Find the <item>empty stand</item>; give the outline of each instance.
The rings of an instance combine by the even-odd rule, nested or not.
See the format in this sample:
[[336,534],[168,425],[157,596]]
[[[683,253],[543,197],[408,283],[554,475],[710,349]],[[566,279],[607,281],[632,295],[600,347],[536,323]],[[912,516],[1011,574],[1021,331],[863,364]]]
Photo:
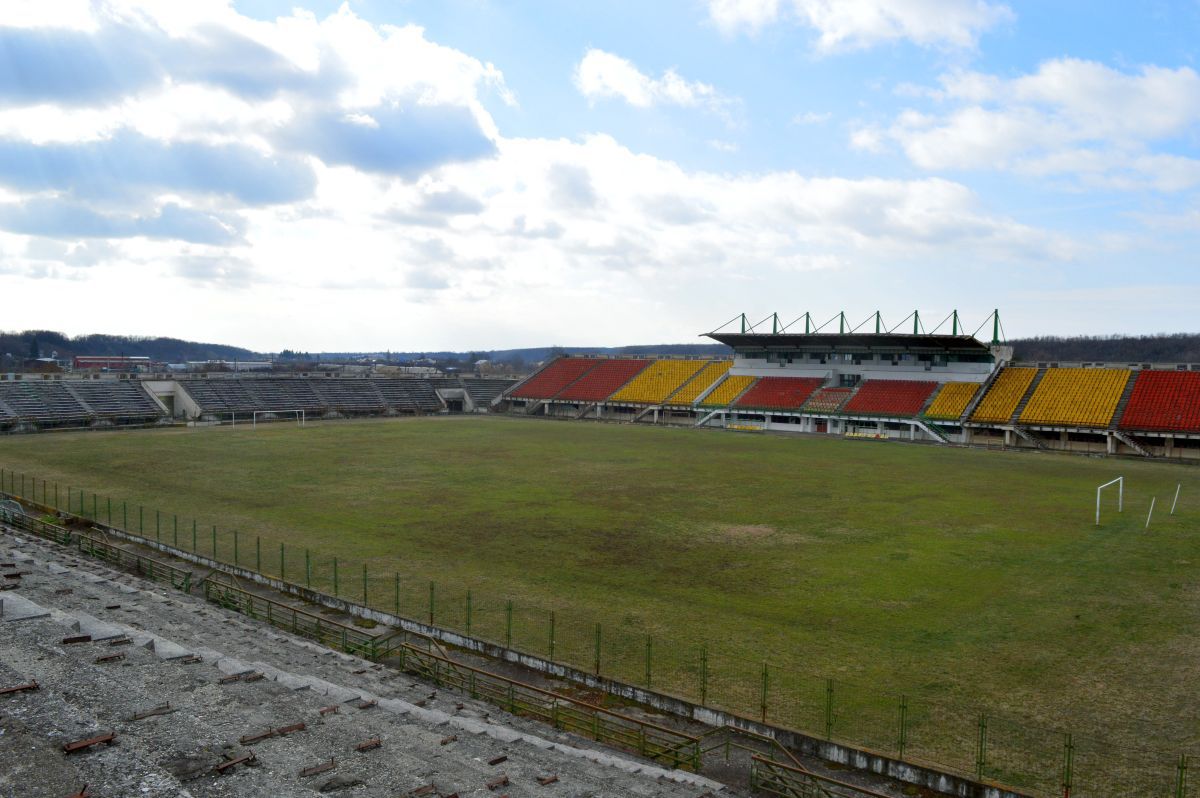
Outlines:
[[943,385],[924,414],[927,418],[946,420],[957,420],[962,416],[975,394],[979,389],[979,383],[967,382],[951,382]]
[[1052,425],[1094,427],[1108,427],[1131,374],[1129,370],[1117,369],[1052,368],[1046,371],[1019,417],[1019,423],[1029,425]]
[[816,390],[820,388],[824,382],[824,378],[768,377],[762,377],[748,390],[737,399],[734,405],[739,408],[747,408],[777,410],[795,410],[800,408]]
[[101,420],[130,422],[151,420],[163,416],[163,410],[143,389],[136,381],[105,380],[101,381],[30,381],[0,381],[0,419],[9,423],[24,422],[44,426],[77,424]]
[[727,375],[723,381],[706,396],[700,405],[704,407],[719,407],[728,406],[742,393],[753,384],[756,378],[751,376]]
[[435,412],[443,408],[443,404],[427,380],[408,378],[393,378],[389,379],[376,379],[372,380],[389,406],[400,412]]
[[510,395],[514,398],[533,399],[548,399],[553,397],[593,368],[599,361],[593,359],[561,357],[551,363],[523,383]]
[[607,359],[594,361],[596,365],[579,379],[558,394],[555,398],[570,401],[580,401],[597,402],[605,400],[648,366],[651,361],[634,359]]
[[854,392],[852,388],[824,388],[815,392],[803,406],[803,410],[820,413],[836,413]]
[[1037,368],[1005,367],[993,382],[991,387],[980,402],[971,417],[970,421],[981,422],[1007,423],[1016,411],[1030,385],[1039,372]]
[[842,412],[854,414],[896,416],[904,417],[918,415],[938,384],[932,381],[902,380],[866,380],[842,408]]
[[181,388],[192,398],[203,413],[220,413],[249,412],[253,410],[262,409],[253,395],[243,387],[243,380],[223,379],[190,379],[178,381]]
[[319,379],[311,381],[311,388],[323,405],[344,414],[369,414],[383,412],[386,408],[386,401],[373,381],[364,379]]
[[489,404],[499,396],[508,388],[514,384],[513,380],[507,379],[485,378],[464,378],[462,382],[467,394],[477,406],[485,406]]
[[1144,370],[1137,373],[1133,390],[1118,425],[1120,429],[1140,431],[1181,432],[1200,433],[1200,373]]
[[667,404],[673,406],[691,406],[711,386],[727,374],[732,365],[732,360],[708,362],[697,374],[666,400]]
[[645,368],[623,388],[611,397],[611,401],[641,404],[661,404],[706,365],[706,361],[669,359],[655,361]]

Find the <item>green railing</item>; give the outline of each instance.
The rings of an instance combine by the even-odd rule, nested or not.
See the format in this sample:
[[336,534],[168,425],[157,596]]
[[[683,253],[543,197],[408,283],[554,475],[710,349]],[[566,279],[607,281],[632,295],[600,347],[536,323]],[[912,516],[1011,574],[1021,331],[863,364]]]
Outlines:
[[352,627],[223,582],[204,581],[205,598],[213,603],[331,647],[375,661],[392,660],[403,670],[425,678],[441,687],[456,688],[476,698],[499,706],[514,714],[538,719],[556,727],[632,751],[672,767],[700,768],[699,738],[454,661],[437,650],[437,642],[418,634],[401,631],[375,636]]
[[888,798],[881,793],[815,774],[806,770],[755,754],[751,759],[751,789],[787,798]]

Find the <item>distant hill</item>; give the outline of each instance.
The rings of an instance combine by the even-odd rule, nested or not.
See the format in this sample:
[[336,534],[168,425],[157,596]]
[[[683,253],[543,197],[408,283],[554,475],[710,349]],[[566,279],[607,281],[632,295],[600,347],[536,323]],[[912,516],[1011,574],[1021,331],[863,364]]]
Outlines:
[[146,337],[93,334],[70,337],[58,332],[45,330],[32,330],[20,332],[0,332],[0,357],[9,356],[17,360],[55,355],[58,359],[69,359],[77,355],[127,356],[144,356],[160,362],[181,362],[191,360],[236,360],[261,359],[262,355],[240,347],[216,344],[191,342],[167,337]]
[[1062,337],[1048,336],[1011,340],[1007,342],[1014,347],[1014,359],[1020,361],[1047,361],[1070,362],[1093,361],[1120,363],[1155,363],[1200,362],[1200,334],[1177,333],[1140,336],[1096,336]]

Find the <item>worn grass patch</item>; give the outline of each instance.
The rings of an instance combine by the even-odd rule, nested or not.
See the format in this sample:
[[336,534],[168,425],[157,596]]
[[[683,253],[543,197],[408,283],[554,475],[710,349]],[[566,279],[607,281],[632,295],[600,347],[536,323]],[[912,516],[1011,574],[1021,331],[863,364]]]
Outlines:
[[[14,436],[0,439],[0,465],[58,484],[63,502],[67,485],[99,494],[96,507],[105,521],[111,496],[136,531],[139,505],[143,533],[173,539],[177,515],[182,546],[190,548],[195,517],[198,549],[208,551],[217,524],[219,557],[234,559],[232,530],[238,530],[237,560],[277,574],[282,541],[288,578],[304,582],[306,548],[315,586],[332,589],[333,556],[338,558],[338,592],[362,599],[364,562],[370,603],[393,609],[398,591],[402,613],[427,619],[431,598],[438,622],[465,627],[469,587],[473,632],[502,641],[508,633],[507,602],[512,601],[514,643],[547,654],[553,610],[556,657],[593,667],[596,623],[602,625],[602,671],[643,682],[649,634],[653,685],[699,698],[701,645],[709,645],[707,700],[758,715],[763,661],[768,662],[768,717],[824,734],[827,676],[836,680],[834,735],[887,750],[896,747],[898,694],[911,701],[909,751],[971,771],[980,709],[1046,730],[1021,745],[1055,748],[1046,769],[1060,770],[1061,730],[1177,753],[1196,746],[1200,705],[1192,665],[1199,655],[1200,471],[1172,464],[642,427],[487,418],[429,418],[263,427]],[[1127,478],[1126,514],[1107,508],[1103,527],[1092,524],[1095,485],[1122,474]],[[1141,530],[1152,495],[1159,499],[1150,532]],[[1176,516],[1166,514],[1177,483],[1184,485]]]

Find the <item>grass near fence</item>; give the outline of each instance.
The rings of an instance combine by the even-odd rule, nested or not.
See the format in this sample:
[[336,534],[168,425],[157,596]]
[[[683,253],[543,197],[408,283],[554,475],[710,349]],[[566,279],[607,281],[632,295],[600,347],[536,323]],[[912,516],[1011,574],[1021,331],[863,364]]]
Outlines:
[[[1069,763],[1077,794],[1171,794],[1180,752],[1197,750],[1200,706],[1192,667],[1199,650],[1200,471],[1170,464],[668,429],[502,419],[430,418],[321,425],[42,435],[0,438],[0,466],[11,470],[9,485],[66,505],[140,533],[211,554],[216,524],[216,556],[277,575],[281,552],[287,579],[360,601],[373,605],[462,630],[585,668],[603,673],[809,732],[1053,793]],[[1093,524],[1095,485],[1126,475],[1126,513],[1107,505],[1101,528]],[[1150,532],[1142,531],[1151,496],[1159,498]],[[1176,516],[1167,515],[1177,482],[1183,486]]]

